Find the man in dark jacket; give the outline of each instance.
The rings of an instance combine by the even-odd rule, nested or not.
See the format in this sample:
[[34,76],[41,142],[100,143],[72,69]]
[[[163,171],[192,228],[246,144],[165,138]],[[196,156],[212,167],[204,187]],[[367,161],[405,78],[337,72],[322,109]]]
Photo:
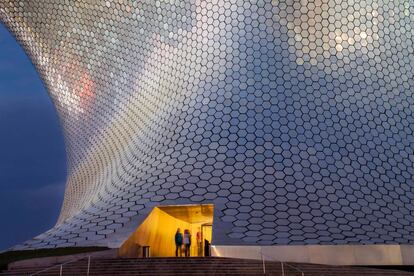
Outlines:
[[175,243],[176,245],[175,256],[178,257],[178,250],[181,258],[182,256],[182,248],[183,240],[183,236],[180,231],[180,228],[178,228],[175,235]]

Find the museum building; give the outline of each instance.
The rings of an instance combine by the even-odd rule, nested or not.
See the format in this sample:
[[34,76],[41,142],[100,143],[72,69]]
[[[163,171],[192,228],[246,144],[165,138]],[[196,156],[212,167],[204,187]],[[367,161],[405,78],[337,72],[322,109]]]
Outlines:
[[244,0],[130,0],[92,1],[44,0],[40,1],[0,0],[0,19],[14,35],[33,62],[56,108],[64,134],[68,163],[68,174],[64,198],[59,219],[52,229],[16,247],[12,250],[83,246],[105,246],[119,249],[120,255],[133,256],[139,247],[150,246],[152,256],[173,256],[175,229],[188,229],[202,241],[201,250],[196,243],[191,247],[192,255],[205,255],[205,240],[215,256],[258,258],[262,253],[283,261],[341,264],[369,264],[414,265],[414,95],[414,7],[411,1],[355,0],[248,1]]

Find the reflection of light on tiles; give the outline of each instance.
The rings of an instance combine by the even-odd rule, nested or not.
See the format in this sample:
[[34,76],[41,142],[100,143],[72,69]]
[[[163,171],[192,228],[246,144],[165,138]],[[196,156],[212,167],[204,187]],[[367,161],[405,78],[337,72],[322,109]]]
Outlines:
[[[374,5],[370,6],[363,2],[359,10],[352,5],[345,3],[340,4],[345,8],[338,8],[334,1],[326,0],[319,1],[306,1],[296,2],[290,6],[285,3],[281,4],[276,16],[282,24],[286,24],[289,30],[288,34],[294,37],[294,40],[289,39],[290,44],[295,48],[296,59],[297,65],[303,65],[306,61],[312,65],[316,65],[321,62],[329,62],[330,56],[340,54],[345,50],[345,56],[356,51],[360,51],[362,47],[368,47],[375,40],[379,39],[377,26],[380,20],[383,20]],[[281,9],[290,7],[297,10],[292,15]],[[341,58],[341,54],[337,57]]]

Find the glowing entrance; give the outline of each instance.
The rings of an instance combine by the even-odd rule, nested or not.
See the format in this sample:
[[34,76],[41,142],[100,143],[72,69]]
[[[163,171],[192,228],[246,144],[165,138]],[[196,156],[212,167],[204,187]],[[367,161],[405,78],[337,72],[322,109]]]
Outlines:
[[211,204],[205,204],[201,205],[185,205],[163,206],[155,207],[145,220],[136,230],[124,243],[119,250],[119,255],[125,257],[142,257],[143,247],[150,246],[150,257],[171,257],[175,256],[175,235],[178,228],[183,232],[187,229],[191,234],[190,256],[209,256],[209,249],[212,239],[212,230],[214,206]]

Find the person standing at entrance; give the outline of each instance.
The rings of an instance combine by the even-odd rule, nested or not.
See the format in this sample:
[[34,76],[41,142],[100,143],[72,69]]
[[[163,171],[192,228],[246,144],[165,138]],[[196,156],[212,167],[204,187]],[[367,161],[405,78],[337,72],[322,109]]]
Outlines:
[[184,241],[185,251],[185,255],[186,257],[190,257],[191,238],[191,235],[189,230],[187,228],[184,232]]
[[178,228],[175,235],[175,243],[176,245],[175,256],[178,257],[178,251],[181,258],[182,256],[182,248],[183,240],[183,236],[180,231],[180,228]]

